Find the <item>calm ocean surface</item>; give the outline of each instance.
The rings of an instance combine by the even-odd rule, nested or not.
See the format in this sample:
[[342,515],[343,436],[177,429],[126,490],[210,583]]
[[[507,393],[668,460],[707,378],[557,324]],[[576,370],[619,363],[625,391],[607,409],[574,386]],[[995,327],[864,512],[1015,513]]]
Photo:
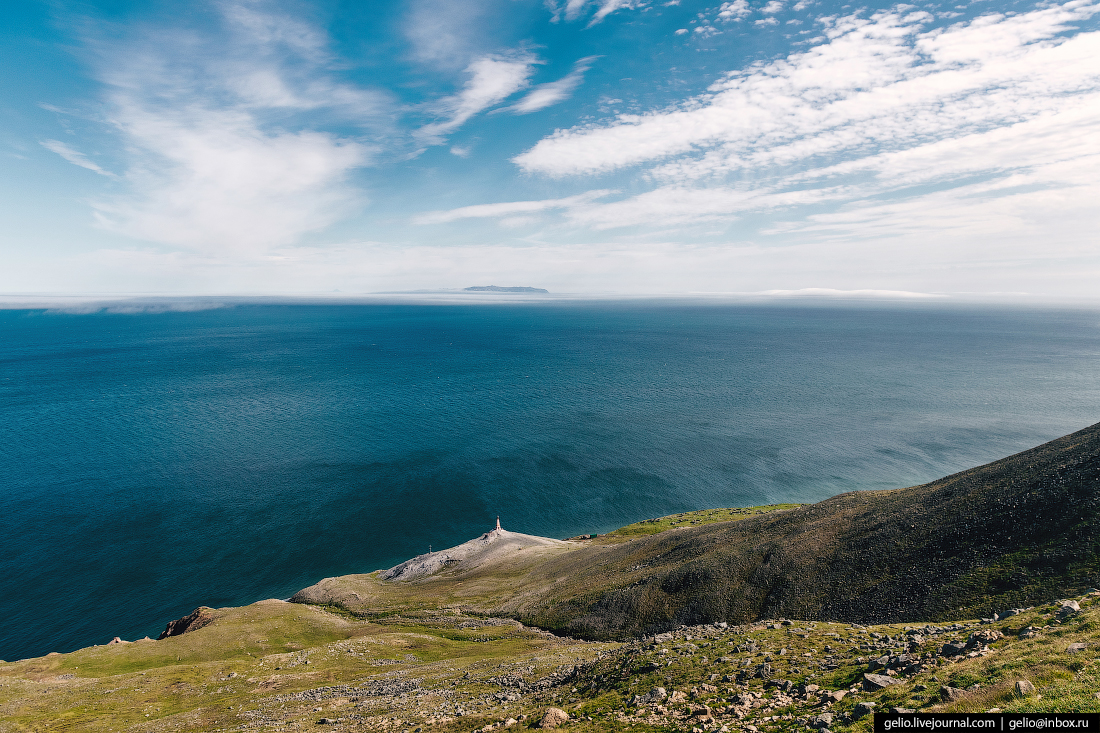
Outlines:
[[994,459],[1100,421],[1100,313],[979,307],[556,303],[499,305],[247,305],[194,312],[76,315],[0,310],[0,658],[9,660],[161,632],[166,622],[203,605],[224,606],[289,595],[323,577],[383,568],[426,550],[454,545],[489,529],[498,513],[506,529],[556,537],[604,531],[647,517],[709,507],[816,501],[844,491],[909,486]]

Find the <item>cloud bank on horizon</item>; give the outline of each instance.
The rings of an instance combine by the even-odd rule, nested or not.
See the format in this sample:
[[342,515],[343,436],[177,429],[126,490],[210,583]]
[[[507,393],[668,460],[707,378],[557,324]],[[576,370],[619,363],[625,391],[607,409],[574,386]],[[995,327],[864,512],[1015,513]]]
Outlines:
[[1084,0],[1056,3],[885,4],[856,11],[822,0],[699,3],[628,0],[417,0],[372,4],[223,0],[188,3],[188,14],[164,7],[56,3],[5,9],[9,53],[22,60],[25,83],[5,82],[13,113],[3,117],[7,230],[0,290],[11,292],[301,293],[459,287],[489,279],[577,292],[913,292],[1095,297],[1100,264],[1100,2]]

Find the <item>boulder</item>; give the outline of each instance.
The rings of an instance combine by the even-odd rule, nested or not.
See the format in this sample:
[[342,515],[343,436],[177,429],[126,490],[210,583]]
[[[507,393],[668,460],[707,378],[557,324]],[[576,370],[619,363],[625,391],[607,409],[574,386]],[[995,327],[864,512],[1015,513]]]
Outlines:
[[941,656],[948,657],[960,656],[966,652],[966,643],[959,641],[945,643],[941,648],[940,653]]
[[1036,688],[1030,681],[1024,680],[1020,680],[1015,682],[1015,692],[1017,696],[1022,697],[1028,696],[1034,693]]
[[816,729],[826,729],[832,724],[834,717],[831,713],[823,713],[813,717],[807,723],[808,727]]
[[838,690],[834,691],[828,691],[822,694],[821,699],[823,703],[833,703],[841,701],[846,695],[848,691],[842,690]]
[[891,707],[891,713],[897,714],[899,713],[904,714],[911,713],[915,713],[916,711],[915,709],[911,709],[900,707]]
[[1029,639],[1034,638],[1038,636],[1039,628],[1032,626],[1028,626],[1021,630],[1018,635],[1018,639]]
[[710,718],[712,716],[712,712],[709,706],[705,705],[693,705],[688,713],[692,717]]
[[965,690],[948,686],[941,686],[939,691],[940,699],[945,703],[957,701],[965,696]]
[[871,661],[868,666],[868,671],[874,672],[880,669],[884,669],[889,666],[890,658],[888,655],[884,655]]
[[853,710],[853,719],[859,719],[869,714],[873,713],[876,703],[864,701],[857,704]]
[[1059,601],[1060,607],[1057,612],[1057,617],[1061,620],[1065,620],[1074,616],[1080,613],[1080,606],[1076,601],[1072,600]]
[[1010,609],[1003,612],[994,614],[994,621],[1002,620],[1010,617],[1015,616],[1022,612],[1023,609]]
[[559,727],[569,721],[570,717],[568,713],[559,708],[553,707],[548,707],[537,726],[542,729],[550,729]]
[[662,687],[655,687],[643,695],[635,695],[633,701],[633,705],[649,704],[653,704],[661,702],[668,698],[667,690]]
[[863,690],[871,692],[880,690],[892,685],[900,684],[903,681],[884,675],[865,673],[863,676]]
[[1080,642],[1076,642],[1078,643],[1073,643],[1068,646],[1066,651],[1069,653],[1077,653],[1085,651],[1087,648],[1087,644]]

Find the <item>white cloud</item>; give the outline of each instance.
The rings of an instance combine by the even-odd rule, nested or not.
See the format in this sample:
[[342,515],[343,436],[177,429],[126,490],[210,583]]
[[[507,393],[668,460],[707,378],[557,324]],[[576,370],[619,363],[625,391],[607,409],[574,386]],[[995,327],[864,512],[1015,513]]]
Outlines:
[[612,190],[597,190],[566,198],[473,205],[445,211],[430,212],[413,219],[416,224],[435,224],[446,223],[462,219],[481,218],[512,217],[521,214],[531,214],[556,209],[568,209],[585,205],[592,201],[616,193]]
[[108,177],[115,177],[113,173],[105,170],[95,163],[91,161],[83,154],[60,141],[54,140],[44,140],[39,143],[47,149],[57,154],[67,161],[73,164],[87,169]]
[[[386,135],[382,120],[390,107],[387,95],[341,82],[332,71],[325,34],[309,25],[269,8],[268,2],[221,2],[221,25],[200,33],[178,28],[143,26],[129,39],[90,42],[97,52],[100,75],[108,90],[108,116],[124,142],[128,164],[122,178],[131,192],[92,201],[100,227],[136,238],[212,252],[255,254],[296,241],[302,234],[324,228],[362,204],[362,194],[346,182],[349,172],[370,162],[378,145],[317,128],[327,118],[335,124],[373,125],[376,139]],[[311,112],[314,126],[295,125],[295,115]]]
[[565,20],[573,21],[579,19],[591,4],[599,6],[590,21],[589,26],[595,25],[615,11],[625,9],[638,9],[648,5],[648,0],[568,0],[564,9]]
[[[707,93],[670,108],[556,132],[514,160],[524,170],[556,176],[605,173],[640,165],[653,189],[620,200],[588,202],[561,210],[567,224],[595,230],[677,230],[684,237],[707,228],[738,226],[741,233],[809,242],[892,241],[924,251],[935,238],[943,261],[961,257],[978,263],[995,247],[1016,264],[1031,260],[1036,239],[1056,243],[1060,258],[1088,252],[1100,221],[1100,181],[1095,172],[1100,169],[1100,33],[1073,27],[1100,10],[1096,3],[1072,2],[1012,16],[990,15],[942,29],[926,30],[927,14],[907,11],[829,19],[824,42],[810,50],[729,74]],[[1045,255],[1056,257],[1051,243]]]
[[754,25],[759,26],[773,26],[778,25],[778,21],[773,17],[766,18],[754,21]]
[[507,109],[516,114],[527,114],[544,108],[568,99],[582,82],[584,74],[598,57],[594,56],[589,56],[576,61],[570,73],[556,81],[539,85],[535,87],[525,96],[515,104]]
[[731,2],[725,2],[721,5],[717,14],[718,19],[724,21],[738,21],[749,15],[752,11],[747,0],[734,0]]
[[784,8],[784,3],[779,0],[770,0],[761,10],[762,13],[769,14],[775,14],[781,12]]
[[444,120],[423,126],[417,133],[418,137],[428,144],[441,144],[447,134],[455,130],[475,115],[502,102],[510,96],[528,86],[528,80],[538,59],[529,53],[516,52],[507,55],[495,54],[478,58],[468,66],[466,71],[470,78],[459,93],[436,102],[432,106]]

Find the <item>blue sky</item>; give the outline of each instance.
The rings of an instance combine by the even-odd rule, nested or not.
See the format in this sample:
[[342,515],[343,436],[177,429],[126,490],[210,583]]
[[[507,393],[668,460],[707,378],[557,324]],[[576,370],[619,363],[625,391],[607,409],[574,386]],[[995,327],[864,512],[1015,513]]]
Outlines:
[[0,293],[289,294],[459,288],[474,284],[531,285],[573,293],[733,293],[857,291],[1004,297],[1097,297],[1100,270],[1100,4],[1004,2],[857,5],[818,0],[651,1],[641,0],[410,0],[403,2],[232,0],[188,2],[27,0],[0,8],[0,258]]

